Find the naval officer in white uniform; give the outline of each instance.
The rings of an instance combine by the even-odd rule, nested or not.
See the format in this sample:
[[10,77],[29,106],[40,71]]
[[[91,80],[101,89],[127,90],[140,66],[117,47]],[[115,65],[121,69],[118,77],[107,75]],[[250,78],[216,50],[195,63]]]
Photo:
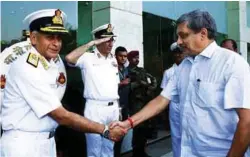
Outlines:
[[[180,149],[181,143],[181,127],[180,110],[179,97],[174,95],[170,103],[169,110],[169,117],[171,132],[172,149],[173,153],[173,157],[180,157],[180,155],[181,147]],[[177,41],[170,46],[170,49],[173,56],[174,62],[173,66],[170,68],[166,70],[165,70],[161,85],[161,88],[164,89],[170,80],[177,71],[177,68],[184,58],[185,58],[185,54],[182,53],[182,49],[178,46]]]
[[[66,56],[67,63],[74,64],[81,69],[83,82],[84,82],[84,96],[86,99],[86,105],[84,113],[85,117],[99,123],[108,124],[113,121],[118,120],[119,116],[118,93],[118,88],[119,80],[118,67],[116,59],[111,52],[113,46],[114,40],[113,28],[111,24],[106,24],[99,27],[92,31],[93,35],[95,39],[84,45],[74,50]],[[113,157],[113,149],[114,143],[96,134],[86,134],[87,147],[87,151],[88,157]],[[96,46],[92,53],[87,52],[89,48],[94,47],[92,46]]]

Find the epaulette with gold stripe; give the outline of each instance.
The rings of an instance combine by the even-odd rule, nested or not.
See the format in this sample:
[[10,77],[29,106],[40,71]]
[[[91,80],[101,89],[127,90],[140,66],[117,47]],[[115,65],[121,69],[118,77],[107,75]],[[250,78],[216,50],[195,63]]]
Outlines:
[[33,53],[29,53],[28,57],[26,62],[35,67],[36,68],[37,68],[39,60],[39,56],[38,55]]

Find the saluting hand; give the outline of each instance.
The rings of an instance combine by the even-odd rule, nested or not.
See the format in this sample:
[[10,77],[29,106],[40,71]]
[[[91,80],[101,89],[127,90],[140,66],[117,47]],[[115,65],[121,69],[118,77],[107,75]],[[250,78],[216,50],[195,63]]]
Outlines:
[[105,42],[110,41],[112,37],[105,37],[107,38],[96,39],[98,40],[93,40],[93,45],[98,45]]

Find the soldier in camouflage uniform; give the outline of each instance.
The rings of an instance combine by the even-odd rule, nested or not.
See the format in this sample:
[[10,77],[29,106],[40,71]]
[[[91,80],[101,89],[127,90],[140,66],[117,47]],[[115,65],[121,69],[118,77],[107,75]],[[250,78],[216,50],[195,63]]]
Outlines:
[[[130,105],[130,115],[132,115],[136,113],[142,109],[154,96],[154,91],[157,87],[157,83],[156,78],[151,75],[151,74],[147,73],[145,69],[137,66],[139,62],[139,51],[132,51],[128,53],[129,67],[129,76],[131,80],[130,89],[129,103]],[[147,133],[149,124],[147,121],[143,123],[134,128],[133,133],[133,138],[132,142],[133,150],[133,157],[148,157],[147,153],[145,151],[145,147],[147,140]]]

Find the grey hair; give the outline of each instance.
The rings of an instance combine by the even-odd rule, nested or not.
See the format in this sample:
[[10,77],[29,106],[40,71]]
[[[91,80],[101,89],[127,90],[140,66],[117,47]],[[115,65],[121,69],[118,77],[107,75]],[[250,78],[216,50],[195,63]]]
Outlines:
[[214,19],[207,11],[195,10],[188,13],[181,15],[178,19],[176,23],[178,27],[179,24],[186,23],[187,21],[187,27],[197,33],[198,32],[200,32],[202,28],[206,28],[208,32],[208,38],[211,39],[215,39],[217,34],[217,29],[216,24]]

